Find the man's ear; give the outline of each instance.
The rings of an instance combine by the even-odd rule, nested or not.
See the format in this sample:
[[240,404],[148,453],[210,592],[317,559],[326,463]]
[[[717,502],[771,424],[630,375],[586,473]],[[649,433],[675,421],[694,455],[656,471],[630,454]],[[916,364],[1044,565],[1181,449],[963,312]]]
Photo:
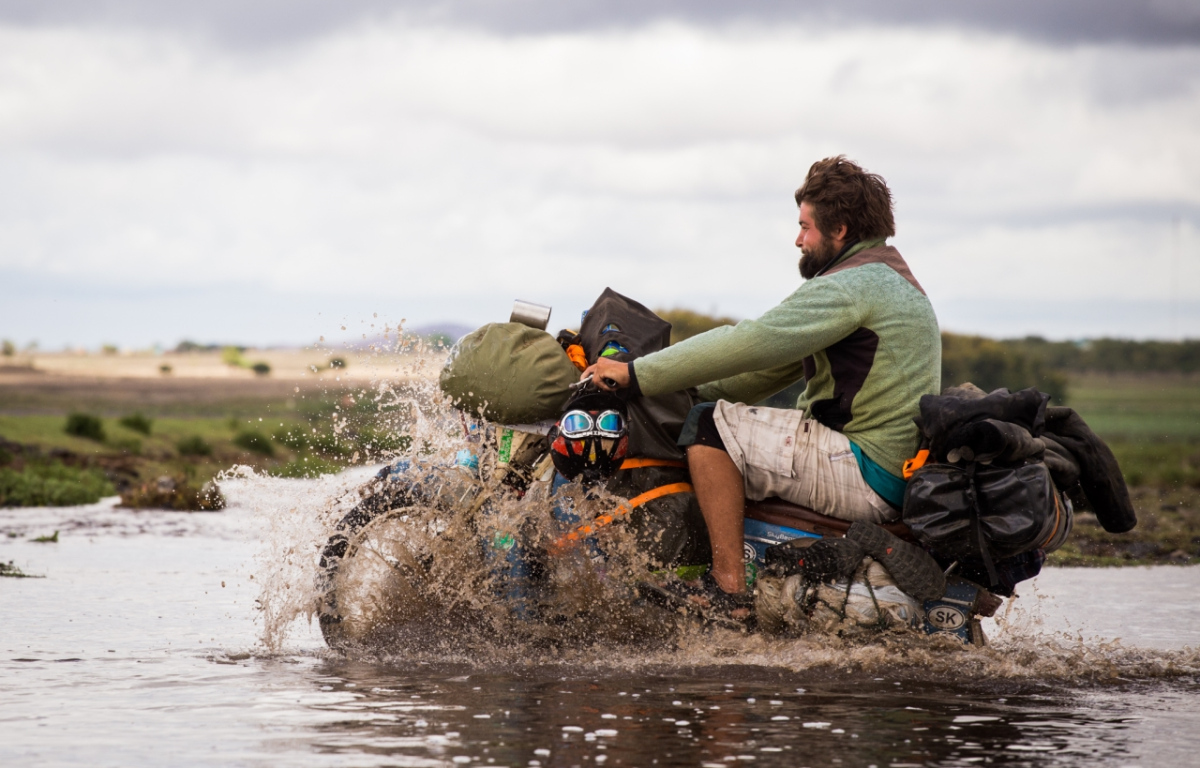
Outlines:
[[844,242],[848,235],[848,226],[843,223],[840,227],[833,239],[842,241]]

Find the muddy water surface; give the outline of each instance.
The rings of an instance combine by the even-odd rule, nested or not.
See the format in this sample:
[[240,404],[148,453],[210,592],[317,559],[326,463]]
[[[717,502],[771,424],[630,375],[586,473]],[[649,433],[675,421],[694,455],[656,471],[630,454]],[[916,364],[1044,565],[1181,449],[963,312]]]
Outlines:
[[[1200,622],[1200,568],[1048,571],[1026,588],[1000,624],[991,623],[989,649],[962,649],[906,639],[861,643],[773,639],[695,632],[650,645],[584,644],[568,649],[523,648],[496,637],[483,646],[447,637],[440,652],[391,648],[369,655],[343,656],[326,652],[318,631],[303,620],[268,628],[276,593],[307,588],[270,574],[263,557],[310,561],[314,553],[281,551],[276,526],[358,477],[317,482],[276,481],[230,492],[232,508],[212,515],[106,509],[0,510],[0,559],[42,579],[0,579],[0,765],[527,766],[816,765],[1194,765],[1200,743]],[[58,544],[33,543],[29,539],[58,529]]]

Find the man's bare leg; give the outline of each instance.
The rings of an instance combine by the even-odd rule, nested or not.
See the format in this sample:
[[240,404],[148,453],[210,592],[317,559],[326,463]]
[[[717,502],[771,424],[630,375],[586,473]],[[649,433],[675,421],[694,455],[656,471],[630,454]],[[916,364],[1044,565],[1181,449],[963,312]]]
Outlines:
[[745,592],[745,570],[743,548],[743,521],[745,501],[743,476],[727,453],[719,449],[697,444],[689,447],[687,452],[690,476],[708,530],[713,558],[712,572],[715,579],[724,591],[731,593]]

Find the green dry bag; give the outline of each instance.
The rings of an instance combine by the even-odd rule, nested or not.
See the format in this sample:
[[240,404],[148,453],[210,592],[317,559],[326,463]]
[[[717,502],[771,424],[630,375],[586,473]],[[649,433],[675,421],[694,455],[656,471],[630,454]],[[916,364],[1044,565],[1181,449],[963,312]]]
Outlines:
[[452,399],[457,407],[472,414],[481,414],[491,421],[508,424],[532,423],[560,417],[563,406],[570,394],[569,385],[578,380],[580,373],[552,335],[519,323],[490,323],[465,336],[454,345],[438,380],[442,391]]

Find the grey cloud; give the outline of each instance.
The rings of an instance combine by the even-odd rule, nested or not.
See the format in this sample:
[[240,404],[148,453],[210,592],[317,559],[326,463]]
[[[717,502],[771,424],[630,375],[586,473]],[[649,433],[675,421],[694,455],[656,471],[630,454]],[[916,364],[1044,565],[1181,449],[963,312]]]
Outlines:
[[1200,42],[1200,6],[1192,0],[1012,0],[1001,2],[926,0],[815,0],[801,5],[794,0],[760,0],[751,3],[726,0],[579,0],[571,3],[560,0],[410,0],[403,2],[380,0],[207,0],[203,2],[156,0],[0,0],[0,22],[30,25],[89,24],[165,28],[188,34],[199,34],[236,47],[299,41],[347,25],[400,15],[412,21],[482,29],[503,34],[527,34],[634,27],[668,19],[713,27],[738,22],[872,25],[947,26],[1007,34],[1059,44],[1097,42],[1145,45],[1195,45]]

